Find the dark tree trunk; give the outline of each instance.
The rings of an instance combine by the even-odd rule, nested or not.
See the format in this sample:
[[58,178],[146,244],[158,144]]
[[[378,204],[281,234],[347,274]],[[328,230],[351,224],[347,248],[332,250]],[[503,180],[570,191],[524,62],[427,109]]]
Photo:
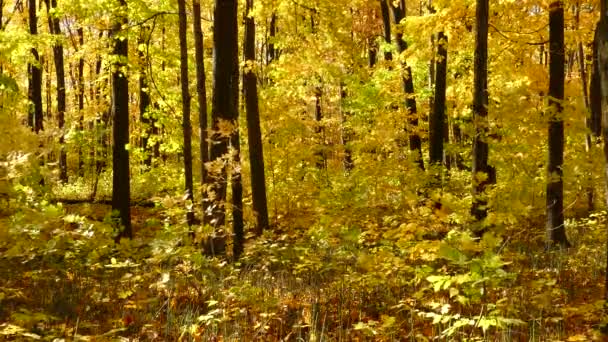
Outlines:
[[325,144],[324,129],[322,121],[323,120],[322,105],[322,98],[323,92],[321,86],[317,86],[314,91],[315,101],[315,110],[316,132],[320,141],[320,145],[317,147],[319,151],[315,153],[316,159],[316,165],[318,169],[322,169],[326,168],[326,160],[324,150]]
[[255,230],[257,235],[261,235],[265,229],[269,226],[265,177],[262,136],[260,125],[260,118],[258,102],[257,81],[257,77],[254,71],[255,55],[255,19],[247,14],[253,9],[253,0],[246,0],[245,22],[244,56],[246,65],[244,69],[243,82],[247,120],[247,125],[248,135],[253,209],[256,220],[256,226]]
[[[596,54],[594,65],[598,68],[594,70],[597,72],[598,82],[600,86],[601,118],[602,122],[608,122],[608,12],[608,1],[602,0],[600,10],[600,20],[597,25],[595,35],[595,44],[594,51]],[[608,206],[608,144],[605,142],[608,141],[608,125],[601,126],[602,137],[604,141],[604,155],[605,159],[604,170],[604,175],[606,184],[605,193],[605,202]],[[608,300],[608,263],[606,269],[604,296],[604,300]],[[606,249],[608,258],[608,244]]]
[[[206,83],[204,63],[204,57],[203,34],[201,22],[201,13],[200,0],[193,0],[193,24],[195,51],[197,88],[197,96],[199,108],[199,113],[200,153],[201,165],[200,169],[201,175],[201,192],[203,207],[203,211],[208,205],[208,195],[206,191],[206,187],[208,183],[206,164],[209,160],[208,129],[207,106]],[[203,215],[203,221],[205,221],[206,215]]]
[[[37,133],[43,130],[43,118],[42,95],[42,77],[41,60],[37,49],[32,47],[31,52],[35,63],[28,64],[28,98],[30,102],[30,107],[28,113],[28,125]],[[38,34],[37,25],[37,13],[36,0],[28,0],[29,29],[29,33],[34,36]]]
[[[391,45],[391,38],[390,15],[387,0],[380,0],[380,4],[383,26],[383,35],[384,41],[387,45]],[[392,52],[383,48],[384,60],[388,61],[392,60]]]
[[[78,64],[78,96],[79,126],[80,134],[84,133],[84,94],[85,90],[84,79],[84,68],[85,64],[84,57],[80,57]],[[82,148],[83,147],[79,146],[78,153],[79,160],[78,165],[78,176],[84,176],[84,158]],[[83,29],[81,26],[77,31],[79,39],[79,44],[81,50],[84,45],[84,34]]]
[[[418,116],[411,68],[403,61],[402,63],[404,71],[402,78],[403,89],[406,97],[405,103],[408,114],[409,146],[410,150],[416,154],[416,161],[421,169],[424,169],[424,162],[422,156],[422,140],[417,132],[418,128]],[[394,24],[398,25],[405,16],[405,4],[404,0],[400,0],[397,6],[391,6]],[[403,34],[401,31],[397,31],[395,35],[395,39],[397,43],[397,50],[400,54],[407,49],[407,44],[403,38]]]
[[548,116],[549,120],[548,139],[549,154],[548,165],[547,195],[546,199],[547,205],[547,246],[558,244],[564,247],[568,247],[569,243],[565,234],[563,206],[563,182],[564,126],[562,116],[562,107],[561,102],[564,98],[564,82],[565,78],[564,61],[564,9],[561,1],[555,1],[549,7],[549,26],[550,32],[549,45],[550,53],[549,76],[549,100]]
[[345,108],[345,104],[347,96],[347,90],[342,82],[340,86],[340,93],[341,101],[340,105],[341,123],[341,138],[344,151],[343,164],[345,172],[350,172],[354,167],[354,162],[352,156],[352,152],[349,146],[353,134],[352,129],[348,126],[347,122],[350,115]]
[[372,38],[368,40],[369,45],[368,50],[368,65],[371,69],[375,66],[377,58],[377,46]]
[[[238,81],[239,77],[238,58],[237,0],[215,0],[214,21],[214,68],[213,72],[214,84],[212,103],[212,111],[213,131],[211,136],[210,161],[219,165],[224,165],[224,161],[228,161],[232,159],[228,153],[228,145],[232,142],[233,148],[237,149],[238,138],[232,138],[239,133],[237,128],[238,120]],[[218,167],[208,172],[214,197],[206,211],[211,214],[210,223],[216,227],[223,227],[225,223],[226,171],[226,167]],[[239,244],[243,241],[242,230],[242,222],[235,221],[233,226],[234,240],[234,257],[237,258],[243,246]],[[237,217],[232,217],[238,219],[240,207],[234,203],[238,198],[238,193],[234,193],[239,188],[236,182],[241,178],[232,177],[233,191],[233,214],[236,212]]]
[[113,123],[113,177],[112,210],[119,213],[121,229],[116,239],[118,241],[122,238],[132,238],[132,231],[130,217],[130,187],[129,154],[126,146],[129,142],[129,100],[128,77],[126,73],[128,53],[128,43],[126,32],[122,31],[122,26],[128,24],[127,9],[127,0],[119,0],[120,5],[115,16],[112,31],[112,36],[114,45],[113,53],[116,57],[112,70],[112,101]]
[[[60,181],[65,184],[68,181],[67,168],[67,157],[64,144],[64,135],[63,131],[65,124],[66,100],[65,74],[63,48],[58,39],[53,46],[53,50],[57,87],[57,120],[60,133],[59,141],[60,145],[60,152],[58,161],[60,174]],[[55,35],[61,35],[60,23],[58,18],[55,13],[51,14],[49,10],[57,8],[57,0],[50,0],[50,7],[47,0],[47,13],[49,16],[49,31]]]
[[[436,168],[441,166],[444,157],[445,123],[445,109],[446,89],[447,67],[447,38],[442,31],[437,34],[437,49],[436,68],[435,89],[435,98],[433,102],[433,111],[429,120],[429,148],[430,164]],[[440,175],[440,170],[436,170],[438,175]]]
[[[473,138],[472,159],[473,202],[472,203],[471,213],[477,221],[481,221],[487,217],[487,201],[485,190],[489,183],[490,173],[490,168],[488,164],[488,156],[489,152],[487,140],[488,124],[488,99],[487,78],[488,72],[487,68],[488,52],[488,30],[489,0],[477,0],[476,17],[477,27],[474,58],[474,81],[473,104],[473,120],[475,127],[475,134]],[[479,234],[483,234],[483,229],[476,232]]]
[[599,55],[598,46],[601,33],[600,32],[600,22],[596,26],[593,44],[593,55],[592,70],[589,88],[590,123],[590,127],[592,134],[596,137],[600,137],[601,133],[602,102],[599,68]]
[[[584,101],[587,112],[585,120],[586,126],[588,130],[585,135],[585,146],[589,159],[589,165],[591,165],[591,160],[592,156],[591,153],[594,144],[591,131],[592,125],[590,103],[588,88],[586,64],[585,62],[586,58],[584,52],[582,40],[577,43],[577,52],[578,62]],[[592,184],[592,177],[588,175],[587,180],[588,183],[585,190],[587,199],[587,205],[588,213],[591,213],[595,209],[594,200],[594,190]],[[578,30],[580,26],[580,8],[581,10],[580,2],[577,2],[575,9],[575,29]]]
[[142,148],[145,156],[144,161],[144,165],[149,169],[152,165],[152,152],[149,143],[149,139],[151,135],[151,127],[152,123],[148,112],[151,101],[148,81],[147,68],[149,61],[148,51],[149,37],[150,32],[148,26],[142,26],[138,43],[138,56],[140,65],[139,72],[139,108],[140,118],[143,128],[143,132],[141,140]]
[[276,59],[276,55],[275,40],[277,30],[276,27],[276,23],[277,17],[275,12],[273,12],[271,16],[269,27],[268,47],[267,50],[267,65],[271,63],[272,61]]
[[[192,129],[190,117],[191,105],[191,99],[189,91],[188,63],[187,40],[187,18],[185,0],[178,0],[179,22],[180,67],[180,75],[182,99],[182,120],[184,144],[183,148],[185,181],[186,201],[194,201],[193,196],[192,145],[191,141]],[[187,210],[187,219],[188,225],[192,225],[194,220],[194,213],[190,204]]]

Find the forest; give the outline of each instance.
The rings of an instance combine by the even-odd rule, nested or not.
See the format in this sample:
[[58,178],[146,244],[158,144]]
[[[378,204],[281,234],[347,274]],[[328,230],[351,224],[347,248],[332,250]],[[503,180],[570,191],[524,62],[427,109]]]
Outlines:
[[30,341],[608,341],[608,0],[0,0],[0,341]]

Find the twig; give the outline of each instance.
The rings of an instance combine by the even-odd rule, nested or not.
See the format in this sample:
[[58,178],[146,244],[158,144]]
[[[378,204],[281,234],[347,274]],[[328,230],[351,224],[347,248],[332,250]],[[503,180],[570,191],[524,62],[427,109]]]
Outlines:
[[489,23],[489,26],[493,28],[496,32],[504,38],[510,41],[518,43],[523,43],[527,45],[544,45],[548,43],[549,42],[548,40],[539,42],[521,42],[513,39],[504,34],[502,31],[495,26],[493,24]]

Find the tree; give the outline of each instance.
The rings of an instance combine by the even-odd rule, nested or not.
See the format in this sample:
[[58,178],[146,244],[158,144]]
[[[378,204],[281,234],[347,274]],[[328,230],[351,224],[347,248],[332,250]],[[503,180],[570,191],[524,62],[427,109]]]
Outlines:
[[[42,90],[42,72],[40,56],[36,47],[31,47],[31,53],[34,61],[28,64],[28,99],[30,103],[28,114],[28,125],[33,128],[36,133],[40,132],[43,128]],[[28,0],[29,33],[33,36],[38,35],[37,22],[37,13],[36,0]]]
[[435,167],[441,167],[444,155],[444,145],[445,108],[446,90],[447,66],[447,38],[442,30],[437,36],[437,53],[435,79],[435,98],[433,102],[433,110],[429,119],[429,150],[430,164]]
[[243,83],[246,111],[249,148],[250,172],[252,191],[252,198],[254,214],[256,219],[256,234],[261,235],[263,231],[269,227],[265,178],[263,148],[258,100],[257,81],[257,76],[255,72],[255,20],[251,13],[253,6],[253,0],[246,0],[245,19],[245,28],[244,51],[245,66],[243,72]]
[[[208,204],[206,188],[208,181],[206,165],[209,160],[209,153],[208,136],[207,132],[208,128],[207,117],[207,103],[203,45],[203,33],[201,23],[201,9],[199,0],[193,0],[193,24],[196,66],[197,95],[199,110],[200,153],[201,165],[200,169],[201,177],[200,181],[202,190],[201,195],[204,211]],[[204,222],[206,215],[203,215]]]
[[[600,19],[596,27],[594,46],[594,51],[597,59],[594,63],[598,83],[600,86],[601,122],[608,123],[608,0],[600,0]],[[608,138],[608,124],[601,124],[601,132],[604,143],[603,149],[605,160],[604,169],[604,173],[606,188],[608,190],[608,145],[606,142]],[[608,274],[606,272],[604,288],[604,300],[608,300]],[[608,191],[605,191],[605,201],[608,205]],[[608,272],[608,263],[605,270]],[[608,223],[606,224],[608,228]],[[608,254],[608,245],[607,252]]]
[[[489,0],[477,0],[476,15],[477,28],[475,41],[474,64],[473,114],[473,120],[475,128],[475,134],[473,138],[472,158],[473,198],[471,213],[477,221],[481,221],[487,217],[487,201],[485,193],[486,188],[489,183],[490,173],[490,168],[488,164],[488,156],[489,152],[487,139],[488,125],[488,95],[487,82],[488,30]],[[482,229],[477,233],[483,233]]]
[[[402,84],[406,99],[405,100],[408,118],[409,142],[409,150],[416,153],[416,161],[421,169],[424,169],[424,162],[422,156],[422,141],[419,134],[417,133],[418,127],[418,118],[415,95],[413,81],[413,75],[410,66],[403,60],[402,65],[403,69]],[[395,25],[399,25],[401,20],[405,18],[405,0],[399,0],[398,3],[394,3],[391,7],[393,16],[393,21]],[[397,51],[401,54],[408,48],[407,44],[403,38],[403,32],[398,28],[395,34],[395,38],[397,45]]]
[[[391,45],[391,33],[389,8],[388,5],[387,0],[380,0],[380,4],[382,20],[383,24],[383,35],[384,41],[387,45]],[[385,48],[383,49],[384,55],[384,60],[388,61],[392,60],[392,52]]]
[[148,168],[152,166],[152,154],[151,147],[149,143],[149,138],[152,133],[151,125],[153,124],[149,117],[149,107],[151,103],[147,72],[146,72],[149,61],[148,51],[149,39],[149,27],[144,25],[141,28],[138,44],[139,72],[139,108],[140,120],[143,126],[143,130],[141,144],[145,156],[144,161],[144,165]]
[[[84,75],[84,71],[85,61],[83,56],[81,56],[78,61],[78,93],[77,97],[78,101],[79,123],[79,129],[82,134],[84,131],[84,98],[85,92]],[[78,173],[79,177],[84,175],[84,160],[82,148],[83,147],[79,146],[78,153]],[[79,46],[81,50],[84,45],[84,31],[82,27],[79,27],[77,31],[79,39]],[[91,96],[91,99],[95,96]]]
[[[210,206],[205,211],[211,215],[209,222],[217,228],[225,226],[225,205],[227,184],[226,179],[226,164],[230,162],[234,163],[238,157],[238,90],[238,53],[237,0],[215,0],[213,37],[214,45],[214,68],[213,72],[214,84],[212,103],[212,124],[213,131],[211,136],[210,161],[212,165],[209,174],[211,184],[211,195]],[[233,250],[234,257],[237,259],[242,249],[243,236],[241,207],[239,207],[239,191],[240,169],[233,167],[236,172],[232,175],[233,205],[233,231],[234,235]],[[231,143],[234,150],[234,156],[230,156],[228,147]],[[241,219],[239,223],[239,214]]]
[[[64,58],[63,47],[60,38],[58,37],[53,46],[53,50],[57,87],[57,117],[58,127],[61,133],[59,138],[60,150],[59,159],[60,181],[65,183],[68,181],[67,168],[67,157],[64,144],[64,136],[63,131],[65,123],[66,101],[65,73],[64,66]],[[53,34],[58,36],[62,34],[60,27],[59,18],[55,12],[57,8],[57,0],[50,0],[50,7],[48,1],[46,0],[47,10],[50,16],[49,21],[49,31]],[[81,69],[79,67],[79,81]],[[50,13],[52,9],[54,13]]]
[[114,15],[112,31],[114,62],[112,68],[112,103],[113,125],[113,176],[112,199],[112,210],[118,212],[122,228],[116,238],[117,242],[122,238],[132,238],[132,231],[130,217],[130,187],[129,154],[127,147],[129,143],[129,96],[127,67],[128,63],[128,40],[124,29],[128,24],[128,9],[126,0],[119,0],[119,5]]
[[266,64],[269,65],[272,61],[276,59],[277,55],[277,51],[275,47],[275,41],[277,30],[277,24],[276,26],[277,16],[273,10],[270,21],[269,28],[268,44],[267,51],[267,55]]
[[[179,24],[180,67],[181,94],[182,96],[182,123],[184,144],[183,148],[184,160],[184,166],[185,188],[186,193],[185,197],[186,201],[193,202],[193,186],[192,163],[192,142],[191,144],[192,128],[190,119],[191,103],[191,99],[189,91],[188,63],[187,40],[187,20],[185,0],[178,0]],[[187,210],[187,219],[188,225],[192,225],[194,220],[194,213],[190,204]]]
[[550,33],[549,42],[550,56],[549,69],[548,118],[549,122],[548,135],[548,162],[547,166],[548,176],[546,191],[547,215],[547,246],[558,245],[564,247],[570,247],[565,232],[563,206],[563,176],[564,148],[564,125],[562,115],[562,102],[564,98],[564,87],[565,75],[564,64],[565,60],[564,33],[564,9],[561,1],[553,1],[549,9],[549,27]]

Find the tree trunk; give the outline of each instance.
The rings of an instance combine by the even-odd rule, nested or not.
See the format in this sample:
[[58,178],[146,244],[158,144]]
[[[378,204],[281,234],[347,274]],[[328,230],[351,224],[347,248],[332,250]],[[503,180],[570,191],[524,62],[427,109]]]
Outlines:
[[371,37],[368,41],[369,46],[368,47],[368,65],[371,69],[375,66],[377,58],[377,46],[374,41]]
[[112,36],[114,43],[113,53],[116,57],[112,70],[112,101],[113,123],[113,177],[112,210],[118,211],[122,228],[116,239],[118,241],[122,238],[132,238],[132,231],[130,219],[130,187],[129,154],[127,147],[129,143],[129,107],[128,76],[126,72],[128,53],[128,44],[127,33],[122,30],[122,26],[128,24],[127,9],[127,0],[119,0],[120,7],[115,14],[114,23],[112,29]]
[[[608,141],[608,112],[608,12],[608,0],[599,1],[601,5],[600,14],[600,19],[597,25],[595,35],[595,46],[594,50],[596,54],[596,60],[593,64],[597,66],[597,72],[598,82],[600,86],[601,114],[601,119],[604,123],[601,128],[602,136],[604,143],[604,155],[605,159],[604,170],[604,175],[606,184],[605,193],[605,202],[608,206],[608,144],[605,142]],[[606,268],[604,300],[608,300],[608,263]],[[608,259],[608,244],[606,250]]]
[[[53,51],[56,77],[57,87],[57,120],[60,133],[59,141],[60,145],[60,152],[58,161],[60,173],[60,181],[65,184],[68,180],[67,169],[67,157],[64,144],[65,139],[63,130],[65,125],[66,99],[65,74],[63,48],[58,39],[53,46]],[[47,0],[47,13],[49,16],[49,31],[55,35],[61,35],[60,23],[58,18],[55,13],[50,14],[50,9],[57,9],[57,0],[50,0],[50,6]]]
[[[488,124],[488,91],[487,87],[488,31],[489,0],[477,0],[476,17],[477,27],[474,58],[474,81],[473,104],[473,120],[475,127],[475,135],[473,139],[472,159],[473,159],[472,165],[473,199],[471,213],[477,221],[481,221],[487,217],[487,200],[485,192],[490,174],[490,169],[488,165],[488,156],[489,152],[487,140]],[[479,235],[483,234],[483,229],[476,232]]]
[[[195,51],[197,87],[197,96],[199,108],[199,114],[200,154],[201,163],[200,167],[202,196],[203,210],[208,206],[208,195],[206,189],[208,181],[206,165],[209,160],[208,129],[206,83],[204,61],[204,57],[203,34],[201,22],[201,13],[200,0],[193,0],[193,24]],[[205,221],[206,215],[203,215],[203,221]]]
[[601,86],[600,82],[599,65],[599,54],[598,47],[600,36],[600,22],[596,26],[593,43],[593,55],[592,70],[589,88],[590,123],[592,134],[596,137],[600,137],[601,133],[602,102]]
[[[422,156],[422,140],[417,132],[418,128],[418,116],[411,68],[410,68],[404,60],[402,63],[403,69],[403,73],[402,80],[403,88],[406,98],[405,102],[408,116],[409,145],[410,151],[414,152],[415,154],[416,161],[421,169],[424,169],[424,162]],[[404,0],[400,0],[396,7],[394,2],[391,7],[393,15],[393,21],[395,25],[398,25],[403,18],[405,18],[405,4]],[[395,35],[397,46],[397,50],[400,54],[407,50],[407,44],[403,38],[403,33],[398,29]]]
[[[577,45],[577,52],[578,62],[584,101],[587,112],[585,119],[586,126],[588,130],[585,135],[585,146],[590,166],[592,163],[592,157],[591,153],[594,144],[591,131],[592,127],[590,103],[587,85],[587,76],[584,50],[582,41],[579,41]],[[594,190],[592,184],[592,178],[590,175],[587,179],[588,183],[585,190],[587,199],[587,205],[588,213],[591,213],[594,209]],[[575,30],[578,30],[580,25],[580,1],[576,3],[575,12]]]
[[315,154],[316,158],[316,165],[318,169],[322,169],[326,168],[326,161],[324,149],[325,145],[324,128],[322,122],[323,118],[322,107],[322,97],[323,93],[322,88],[320,85],[315,88],[314,92],[315,100],[315,110],[316,132],[320,141],[320,145],[318,146],[318,150]]
[[[42,95],[42,73],[40,57],[37,48],[32,48],[31,51],[35,62],[28,64],[28,98],[30,103],[30,107],[28,111],[28,125],[37,133],[43,130],[43,118]],[[32,36],[36,36],[38,34],[37,25],[37,11],[36,0],[28,0],[29,32]]]
[[149,169],[152,165],[152,152],[149,143],[149,138],[151,135],[151,127],[152,123],[148,112],[151,102],[147,72],[147,68],[149,61],[148,50],[150,29],[145,25],[141,27],[140,36],[138,42],[139,73],[139,110],[140,118],[143,128],[141,143],[144,156],[144,165]]
[[271,16],[269,27],[268,47],[267,50],[267,62],[266,60],[267,65],[271,63],[272,61],[276,59],[276,55],[275,40],[277,30],[276,27],[276,23],[277,17],[275,12],[273,12]]
[[247,119],[247,123],[252,194],[253,209],[256,220],[256,226],[255,230],[257,235],[261,235],[265,229],[269,226],[265,177],[262,136],[260,125],[260,118],[258,102],[257,81],[257,76],[255,72],[255,22],[253,17],[248,15],[253,8],[253,0],[246,0],[244,53],[245,63],[243,79],[243,84]]
[[352,129],[348,126],[347,121],[349,114],[345,109],[345,104],[347,96],[347,90],[342,82],[340,85],[340,96],[341,100],[340,103],[341,125],[341,136],[342,144],[344,151],[343,164],[345,172],[350,172],[354,167],[354,162],[352,156],[352,152],[349,146],[349,143],[352,138]]
[[[238,56],[237,0],[215,0],[213,35],[215,52],[214,58],[212,112],[213,130],[211,137],[210,162],[215,166],[208,171],[213,195],[209,208],[204,211],[212,214],[209,221],[214,227],[222,228],[225,224],[226,174],[225,162],[232,160],[228,152],[229,143],[239,143],[233,136],[238,134],[237,124],[238,116],[238,81],[239,77]],[[241,248],[239,244],[243,240],[242,231],[237,230],[239,222],[235,221],[233,228],[235,245],[233,245],[236,259]],[[235,190],[236,180],[233,176],[233,191]],[[233,207],[233,213],[241,208]],[[233,199],[238,199],[233,192]],[[236,149],[240,146],[232,146]]]
[[437,49],[436,68],[435,89],[435,98],[433,102],[433,111],[429,120],[429,151],[430,163],[433,167],[440,169],[435,171],[439,177],[441,173],[441,166],[444,156],[444,145],[445,119],[446,80],[447,76],[447,38],[442,31],[437,34]]
[[564,98],[564,82],[565,78],[564,61],[564,9],[561,1],[555,1],[549,7],[549,28],[550,32],[549,45],[550,50],[548,115],[549,119],[548,140],[549,153],[548,166],[547,195],[546,199],[547,205],[547,247],[558,244],[563,247],[568,247],[569,243],[565,234],[563,206],[563,178],[564,126],[562,116],[562,107],[561,102]]
[[[180,74],[182,101],[182,120],[184,144],[183,148],[184,162],[184,173],[185,181],[186,201],[194,202],[193,195],[192,154],[191,140],[192,130],[190,117],[191,105],[191,100],[189,90],[188,63],[187,40],[187,20],[185,0],[178,0],[179,22],[180,67]],[[189,226],[193,224],[194,218],[194,213],[191,205],[187,205],[187,222]]]
[[[84,57],[80,57],[78,63],[78,101],[79,123],[79,130],[82,135],[84,132],[84,94],[85,90],[84,79],[84,68],[85,64]],[[84,174],[84,158],[82,148],[82,146],[79,146],[78,151],[78,175],[82,177]],[[84,45],[84,32],[81,26],[77,31],[79,39],[79,46],[81,50]]]
[[[380,4],[383,26],[383,35],[384,41],[387,45],[391,45],[391,33],[389,8],[388,5],[387,0],[380,0]],[[385,61],[389,61],[392,60],[392,52],[383,47],[383,52]]]

